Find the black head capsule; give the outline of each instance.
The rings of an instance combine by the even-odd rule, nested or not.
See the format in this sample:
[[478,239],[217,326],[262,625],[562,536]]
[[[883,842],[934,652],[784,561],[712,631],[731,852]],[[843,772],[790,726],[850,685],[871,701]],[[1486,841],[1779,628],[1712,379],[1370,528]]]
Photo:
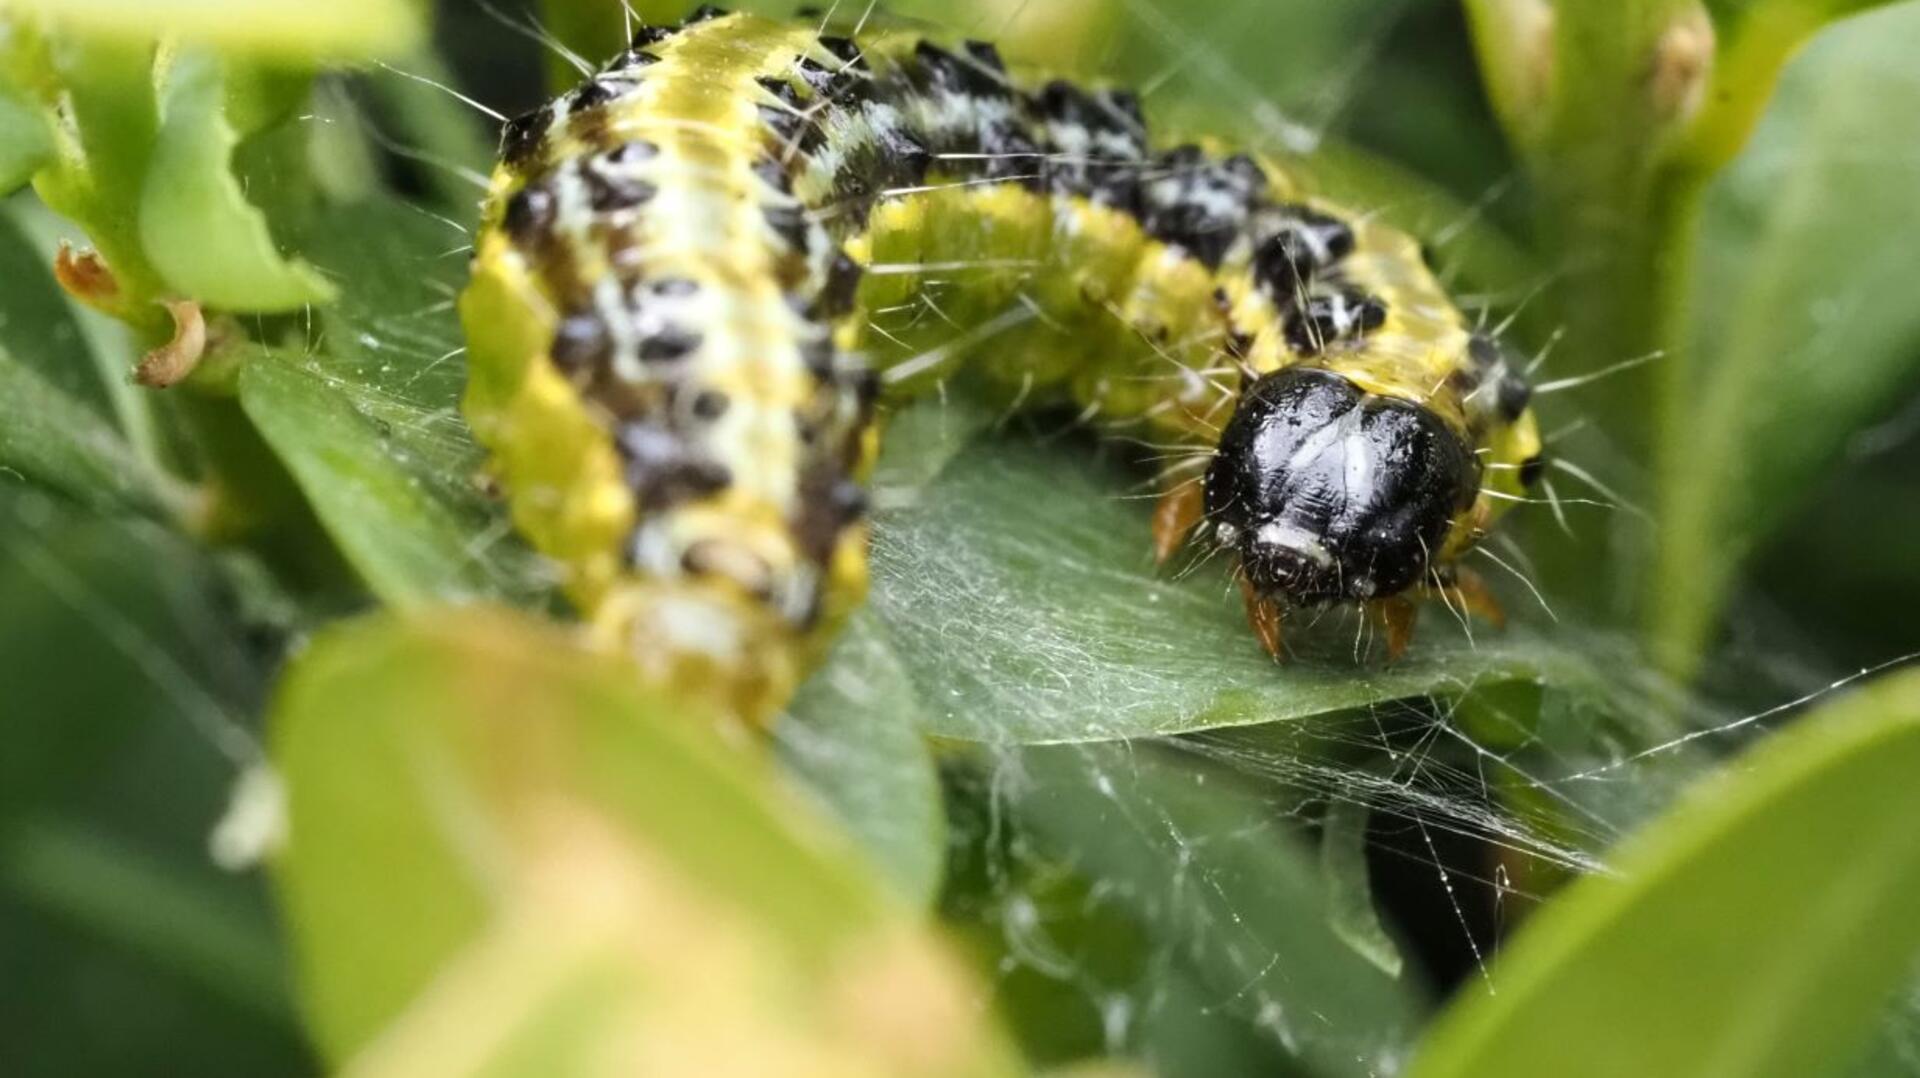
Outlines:
[[1398,593],[1422,579],[1444,541],[1453,517],[1478,490],[1478,463],[1461,438],[1432,413],[1408,401],[1368,394],[1340,375],[1326,370],[1294,367],[1265,375],[1247,389],[1225,430],[1205,480],[1205,512],[1221,541],[1238,551],[1246,577],[1261,593],[1303,604],[1375,598]]

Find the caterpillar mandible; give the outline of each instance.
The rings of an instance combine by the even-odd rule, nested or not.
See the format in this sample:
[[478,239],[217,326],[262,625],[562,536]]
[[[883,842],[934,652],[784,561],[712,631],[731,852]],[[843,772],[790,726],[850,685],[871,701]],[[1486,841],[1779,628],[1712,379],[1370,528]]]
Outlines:
[[505,126],[460,314],[470,343],[466,412],[506,491],[515,525],[566,572],[566,592],[597,633],[626,647],[656,680],[715,695],[750,717],[772,715],[866,586],[864,478],[877,446],[876,405],[949,378],[966,378],[1008,403],[1073,403],[1094,424],[1140,427],[1194,451],[1164,474],[1153,539],[1163,561],[1203,527],[1230,552],[1258,641],[1279,656],[1282,612],[1291,607],[1358,601],[1386,628],[1390,655],[1406,647],[1417,595],[1438,591],[1496,619],[1499,607],[1457,560],[1540,473],[1542,446],[1523,375],[1495,342],[1472,331],[1405,233],[1313,197],[1275,161],[1208,142],[1159,145],[1132,93],[1009,71],[992,45],[887,28],[843,38],[808,25],[702,8],[676,27],[644,27],[628,49],[572,91]]

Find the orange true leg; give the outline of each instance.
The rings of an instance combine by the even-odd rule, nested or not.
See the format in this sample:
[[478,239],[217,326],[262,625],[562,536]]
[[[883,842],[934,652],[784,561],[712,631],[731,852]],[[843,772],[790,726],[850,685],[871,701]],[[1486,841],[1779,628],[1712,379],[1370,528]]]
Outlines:
[[1245,604],[1248,622],[1263,649],[1277,661],[1284,661],[1283,616],[1280,605],[1272,599],[1260,595],[1243,574],[1238,576]]
[[1158,564],[1165,564],[1181,547],[1203,517],[1203,486],[1198,478],[1189,478],[1164,491],[1158,500],[1153,514],[1152,531],[1155,559]]
[[1482,618],[1497,629],[1506,626],[1506,615],[1504,609],[1483,578],[1471,569],[1462,568],[1455,571],[1454,579],[1450,583],[1440,586],[1429,585],[1421,590],[1422,597],[1433,598],[1451,604],[1457,601],[1458,608],[1467,614]]
[[1456,575],[1454,590],[1468,613],[1481,617],[1496,628],[1504,628],[1507,619],[1504,609],[1481,575],[1469,569],[1459,569]]
[[1385,632],[1387,644],[1387,657],[1389,662],[1397,661],[1403,655],[1410,643],[1419,609],[1412,600],[1404,596],[1394,596],[1368,603],[1365,608],[1367,616]]

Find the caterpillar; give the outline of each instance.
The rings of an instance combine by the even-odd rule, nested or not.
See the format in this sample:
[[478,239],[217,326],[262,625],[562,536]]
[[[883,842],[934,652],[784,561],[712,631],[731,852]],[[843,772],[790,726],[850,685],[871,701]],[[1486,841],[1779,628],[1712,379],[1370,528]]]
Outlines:
[[1391,656],[1407,646],[1417,597],[1436,594],[1497,620],[1500,608],[1458,561],[1540,474],[1543,450],[1522,371],[1498,344],[1470,328],[1407,234],[1314,196],[1278,161],[1213,142],[1158,139],[1127,90],[1010,71],[992,45],[890,26],[842,37],[813,26],[702,7],[679,25],[642,27],[628,49],[567,94],[505,124],[460,311],[470,350],[465,411],[503,486],[516,527],[565,570],[567,594],[596,634],[630,652],[655,680],[714,695],[751,717],[773,713],[866,587],[864,486],[884,405],[954,378],[1010,404],[1068,403],[1093,424],[1191,447],[1162,477],[1152,536],[1162,562],[1200,532],[1230,554],[1257,640],[1279,658],[1283,614],[1294,608],[1356,601],[1385,628]]

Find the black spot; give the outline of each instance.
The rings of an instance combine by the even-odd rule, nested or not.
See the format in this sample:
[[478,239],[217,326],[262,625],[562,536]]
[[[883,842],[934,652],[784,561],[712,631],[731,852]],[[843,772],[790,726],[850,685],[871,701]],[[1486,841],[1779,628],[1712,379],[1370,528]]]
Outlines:
[[1144,214],[1143,225],[1150,234],[1168,244],[1182,248],[1209,268],[1217,268],[1235,239],[1241,234],[1252,201],[1265,192],[1265,175],[1252,159],[1240,154],[1222,161],[1208,158],[1198,146],[1187,145],[1165,153],[1156,164],[1161,174],[1145,185],[1143,192]]
[[860,282],[864,273],[863,268],[843,251],[837,251],[827,270],[821,289],[811,305],[811,312],[815,318],[834,320],[844,316],[852,311]]
[[760,105],[758,111],[762,124],[772,137],[772,141],[783,150],[798,147],[805,139],[805,133],[812,124],[812,118],[809,114],[778,106]]
[[802,102],[801,95],[791,82],[784,78],[773,76],[757,76],[754,81],[762,88],[782,102],[790,106],[799,107]]
[[1285,215],[1278,228],[1257,246],[1254,256],[1254,272],[1258,281],[1278,305],[1288,305],[1318,276],[1351,254],[1355,242],[1351,228],[1339,219],[1303,206],[1282,207]]
[[997,53],[991,66],[971,56],[964,58],[922,39],[915,47],[913,74],[922,88],[934,92],[989,99],[1011,97],[1010,89],[1000,72]]
[[771,599],[771,589],[774,582],[772,571],[760,556],[742,548],[728,549],[728,541],[724,539],[703,539],[691,544],[682,557],[682,567],[687,573],[697,576],[725,576],[763,602]]
[[1145,120],[1138,93],[1124,89],[1109,89],[1100,94],[1101,99],[1114,111],[1126,119],[1137,132],[1144,132],[1146,128]]
[[691,279],[680,277],[661,277],[646,282],[645,287],[654,296],[671,299],[686,298],[697,294],[700,289],[699,283]]
[[600,107],[617,98],[634,92],[638,85],[634,80],[619,77],[603,75],[586,81],[573,91],[571,112],[579,112]]
[[553,361],[564,371],[573,372],[583,369],[604,366],[610,354],[611,340],[608,328],[596,312],[582,311],[570,314],[563,318],[557,328],[550,350]]
[[1500,380],[1497,387],[1497,406],[1503,418],[1509,422],[1517,420],[1526,409],[1530,403],[1533,390],[1530,384],[1518,373],[1508,370]]
[[769,228],[791,253],[804,254],[808,248],[808,221],[804,207],[796,203],[773,203],[762,206],[762,215]]
[[692,11],[683,19],[682,26],[689,26],[723,17],[731,13],[728,10],[717,5],[709,4],[703,4]]
[[676,34],[677,28],[665,25],[648,25],[638,28],[630,43],[630,48],[635,51],[642,50],[666,40]]
[[1265,594],[1304,603],[1394,595],[1421,579],[1446,537],[1455,511],[1473,498],[1479,479],[1477,461],[1464,442],[1431,411],[1406,401],[1367,394],[1345,378],[1326,370],[1292,366],[1262,377],[1248,388],[1224,432],[1204,484],[1206,517],[1232,539],[1249,580]]
[[878,401],[881,389],[881,379],[878,371],[866,366],[839,369],[835,375],[835,383],[852,392],[859,413],[863,418],[863,423],[872,416]]
[[1035,190],[1043,189],[1044,171],[1042,167],[1043,155],[1040,147],[1016,119],[999,119],[982,123],[978,135],[978,152],[985,156],[978,162],[980,174],[991,179],[1017,181],[1021,186]]
[[907,185],[916,184],[923,180],[933,160],[933,152],[915,135],[903,126],[874,125],[875,149],[884,161],[889,162],[887,184],[892,185]]
[[963,42],[963,48],[971,59],[980,66],[1004,75],[1006,68],[996,46],[988,42],[970,39]]
[[1483,379],[1493,379],[1495,397],[1494,402],[1498,412],[1505,421],[1512,422],[1522,414],[1530,403],[1533,389],[1520,372],[1511,353],[1488,335],[1476,333],[1469,338],[1468,349],[1469,360]]
[[[1030,107],[1043,119],[1054,152],[1044,161],[1048,189],[1082,195],[1098,203],[1116,206],[1134,213],[1138,209],[1141,172],[1145,151],[1138,129],[1123,113],[1066,80],[1054,80],[1044,86]],[[1069,153],[1060,144],[1066,134],[1078,130],[1094,145]]]
[[823,98],[833,98],[842,81],[848,78],[845,74],[828,68],[809,57],[802,56],[797,60],[796,67],[802,79],[813,93]]
[[713,421],[722,417],[729,408],[730,400],[724,393],[714,390],[702,390],[696,394],[691,404],[691,410],[694,416],[705,421]]
[[524,168],[542,155],[547,133],[553,119],[552,106],[544,106],[507,122],[502,129],[500,153],[505,163],[514,168]]
[[714,495],[726,489],[733,482],[730,470],[724,463],[700,458],[684,458],[669,465],[648,470],[628,469],[628,480],[642,512],[657,512]]
[[1310,298],[1305,305],[1290,312],[1285,322],[1285,335],[1288,345],[1301,355],[1317,355],[1331,345],[1363,336],[1384,324],[1387,313],[1385,305],[1374,297],[1353,290]]
[[866,513],[869,503],[865,490],[847,475],[837,462],[821,461],[802,475],[800,507],[792,523],[796,541],[802,553],[817,564],[825,564],[830,558],[843,532]]
[[649,181],[604,167],[608,162],[595,160],[588,162],[581,174],[588,193],[589,203],[593,211],[602,213],[635,208],[652,199],[657,192],[657,187]]
[[1523,486],[1531,488],[1537,485],[1543,476],[1546,462],[1543,454],[1535,454],[1521,463],[1519,470],[1519,479]]
[[849,38],[839,36],[823,35],[817,38],[817,42],[821,48],[841,61],[848,69],[865,69],[866,61],[857,44]]
[[642,338],[638,347],[638,356],[642,361],[664,363],[680,360],[697,349],[703,341],[699,334],[681,327],[665,327]]
[[623,143],[602,155],[607,162],[621,166],[627,166],[653,159],[658,153],[658,147],[652,142],[640,138]]
[[706,457],[682,435],[650,421],[638,420],[623,424],[616,430],[615,445],[625,461],[625,478],[643,512],[655,512],[720,492],[732,483],[731,471],[724,464]]
[[530,246],[551,232],[556,212],[556,200],[552,191],[542,184],[533,184],[524,187],[509,198],[503,213],[503,225],[509,237],[522,247]]
[[773,190],[782,194],[791,193],[791,179],[785,164],[775,157],[763,155],[755,159],[750,167],[754,174],[765,184]]
[[607,65],[608,71],[623,71],[646,67],[661,62],[661,57],[653,52],[640,49],[629,49],[619,55]]
[[837,352],[830,337],[823,334],[816,338],[804,340],[799,346],[802,362],[812,377],[819,381],[826,382],[832,379],[836,366]]
[[849,145],[841,165],[832,177],[832,200],[835,210],[857,220],[865,215],[872,198],[881,190],[916,185],[924,179],[934,157],[928,147],[902,124],[884,122],[882,117],[870,111],[872,137],[870,141],[858,141]]

